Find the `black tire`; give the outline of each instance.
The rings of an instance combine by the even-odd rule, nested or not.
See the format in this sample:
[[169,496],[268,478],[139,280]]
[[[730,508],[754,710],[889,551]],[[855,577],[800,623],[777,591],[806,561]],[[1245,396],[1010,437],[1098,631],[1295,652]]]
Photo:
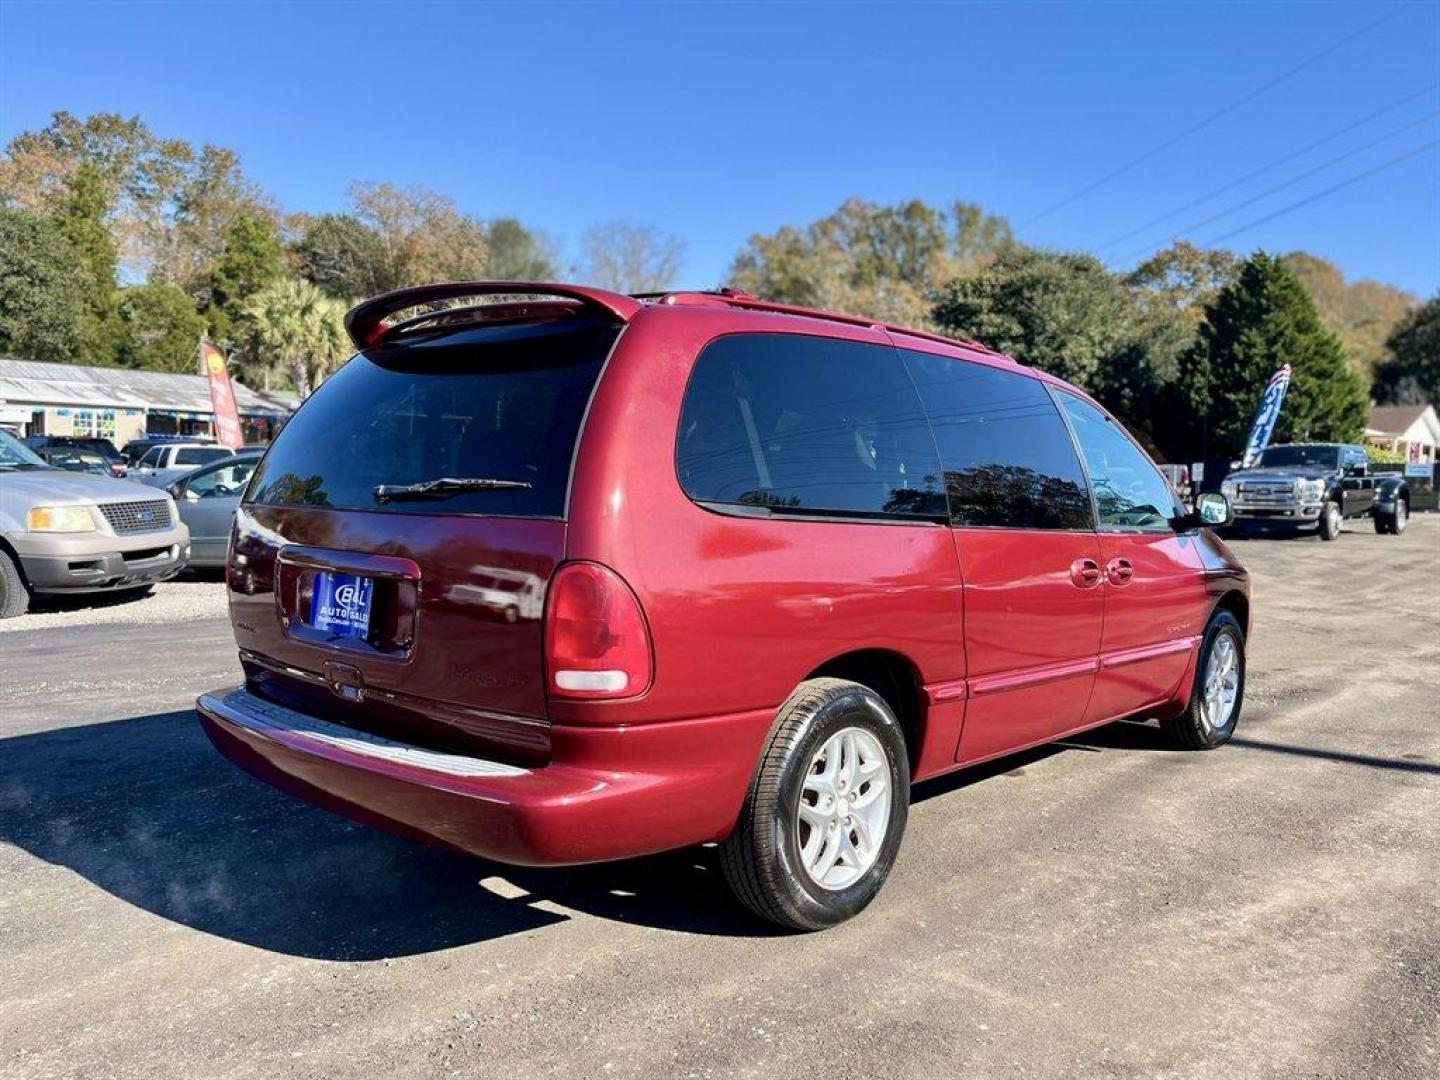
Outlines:
[[0,549],[0,619],[16,617],[25,613],[28,609],[30,601],[30,594],[18,567],[6,551]]
[[[858,683],[821,677],[801,684],[779,710],[735,829],[720,847],[722,872],[740,903],[762,919],[796,930],[811,931],[835,925],[858,914],[874,899],[890,872],[903,837],[908,815],[910,773],[903,734],[894,713],[876,693]],[[840,890],[829,890],[812,879],[800,860],[800,838],[796,822],[804,781],[813,758],[832,735],[847,727],[863,728],[877,739],[887,759],[891,789],[890,818],[875,861],[859,880]]]
[[[1244,632],[1237,618],[1228,611],[1219,611],[1212,617],[1202,640],[1189,702],[1186,709],[1179,715],[1161,722],[1162,731],[1177,748],[1201,750],[1215,748],[1230,740],[1242,711],[1245,685],[1245,643]],[[1238,665],[1238,675],[1235,700],[1226,724],[1218,728],[1208,722],[1203,707],[1206,669],[1212,652],[1221,636],[1228,637],[1234,647]]]
[[1397,504],[1397,514],[1384,514],[1376,513],[1374,517],[1375,530],[1378,534],[1387,535],[1398,535],[1403,532],[1408,522],[1408,503],[1403,499],[1398,499]]
[[1319,522],[1319,536],[1326,541],[1333,541],[1337,539],[1343,527],[1343,513],[1339,505],[1331,499],[1323,506]]

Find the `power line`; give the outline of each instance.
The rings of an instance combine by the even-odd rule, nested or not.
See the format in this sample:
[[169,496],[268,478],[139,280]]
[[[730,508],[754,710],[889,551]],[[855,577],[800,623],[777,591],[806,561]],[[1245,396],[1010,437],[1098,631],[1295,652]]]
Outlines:
[[1027,228],[1158,155],[1177,143],[1216,122],[1304,70],[1312,66],[1360,37],[1393,18],[1412,4],[1405,3],[1348,35],[1307,59],[1230,103],[1156,146],[1022,223],[1021,228]]
[[1214,246],[1252,229],[1314,202],[1346,187],[1350,186],[1391,167],[1421,154],[1440,145],[1440,139],[1435,139],[1417,148],[1331,186],[1310,196],[1232,230],[1207,242],[1205,246]]
[[1102,252],[1234,189],[1280,166],[1305,155],[1321,146],[1370,123],[1382,116],[1440,88],[1440,83],[1433,83],[1428,86],[1397,100],[1298,149],[1286,154],[1183,205],[1122,234],[1095,249],[1097,253]]
[[[1440,109],[1428,114],[1390,131],[1363,145],[1356,147],[1317,165],[1293,177],[1177,231],[1171,238],[1172,241],[1186,235],[1190,235],[1216,221],[1297,184],[1324,170],[1349,159],[1429,121],[1440,115]],[[1155,246],[1148,244],[1128,254],[1125,258],[1126,262],[1135,257],[1151,250]]]

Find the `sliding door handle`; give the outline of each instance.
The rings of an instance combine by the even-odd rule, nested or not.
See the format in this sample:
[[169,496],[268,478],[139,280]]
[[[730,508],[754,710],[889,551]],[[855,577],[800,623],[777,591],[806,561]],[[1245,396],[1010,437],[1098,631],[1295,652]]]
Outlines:
[[1089,558],[1082,558],[1074,561],[1070,567],[1070,576],[1073,584],[1080,588],[1085,589],[1091,588],[1099,584],[1102,579],[1101,569],[1097,561]]

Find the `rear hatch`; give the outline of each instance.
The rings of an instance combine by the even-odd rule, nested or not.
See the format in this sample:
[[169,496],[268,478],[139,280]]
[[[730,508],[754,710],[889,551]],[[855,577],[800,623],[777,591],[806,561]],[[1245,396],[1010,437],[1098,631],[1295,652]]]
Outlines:
[[254,474],[238,516],[229,571],[232,620],[251,688],[277,701],[373,733],[433,748],[523,760],[543,760],[548,753],[542,623],[546,583],[565,553],[565,515],[572,461],[587,405],[621,326],[568,305],[533,305],[528,319],[489,325],[404,329],[365,349],[322,385],[284,428]]

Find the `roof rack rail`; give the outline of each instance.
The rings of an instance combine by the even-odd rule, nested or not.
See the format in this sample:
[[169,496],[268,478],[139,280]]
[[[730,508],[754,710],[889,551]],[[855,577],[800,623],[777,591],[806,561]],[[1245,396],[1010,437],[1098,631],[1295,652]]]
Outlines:
[[[639,299],[605,290],[546,282],[502,281],[476,281],[470,282],[429,284],[392,291],[363,302],[348,312],[344,320],[346,329],[357,348],[364,348],[378,343],[394,326],[383,321],[389,316],[401,311],[443,301],[486,296],[517,296],[554,297],[578,302],[581,306],[621,323],[628,322],[644,305]],[[474,309],[458,308],[451,311]]]
[[657,299],[661,304],[680,305],[692,297],[747,310],[797,316],[866,327],[894,334],[900,334],[949,345],[957,345],[1014,362],[1013,358],[973,340],[961,339],[899,325],[867,317],[763,300],[742,290],[727,286],[711,290],[689,290],[658,294],[637,294],[637,299]]

